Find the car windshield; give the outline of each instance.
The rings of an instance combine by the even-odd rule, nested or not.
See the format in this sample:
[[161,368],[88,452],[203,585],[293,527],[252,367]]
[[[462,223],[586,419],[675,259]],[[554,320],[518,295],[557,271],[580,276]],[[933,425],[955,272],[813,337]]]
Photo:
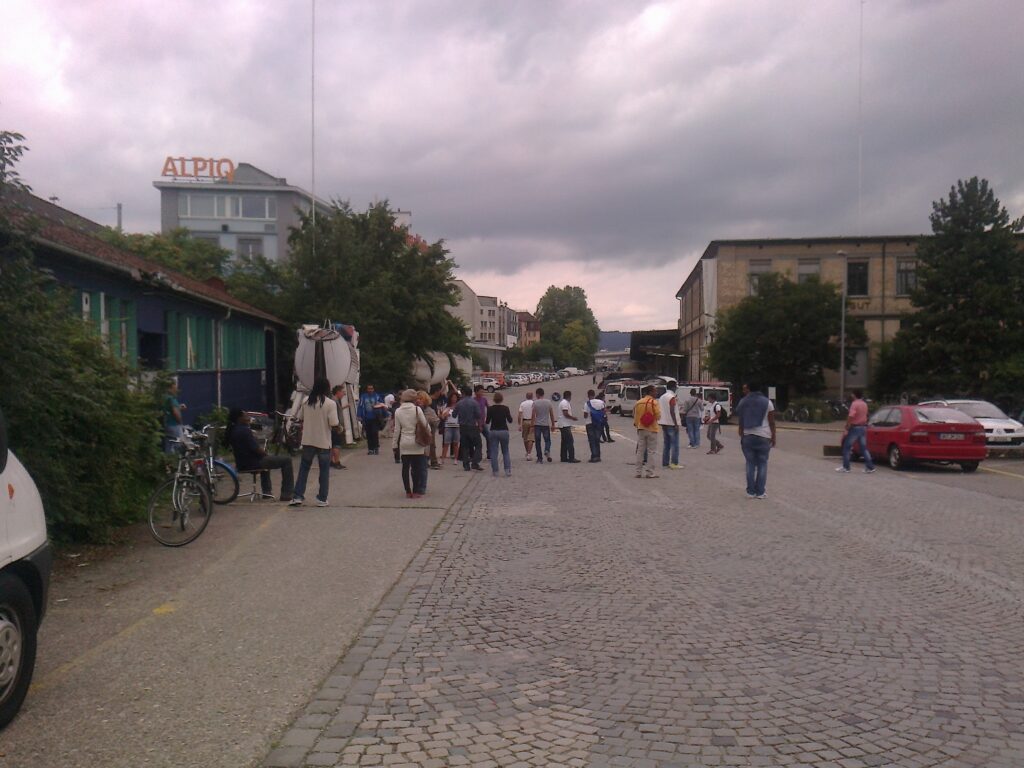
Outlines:
[[956,409],[974,418],[1003,419],[1009,418],[1003,411],[993,404],[985,401],[974,401],[968,402],[952,404]]
[[969,423],[973,422],[973,418],[966,414],[958,410],[952,408],[936,407],[920,407],[915,409],[915,414],[918,420],[922,423]]
[[728,401],[728,395],[729,393],[727,389],[709,388],[705,388],[705,399],[710,395],[715,395],[716,401],[720,403]]

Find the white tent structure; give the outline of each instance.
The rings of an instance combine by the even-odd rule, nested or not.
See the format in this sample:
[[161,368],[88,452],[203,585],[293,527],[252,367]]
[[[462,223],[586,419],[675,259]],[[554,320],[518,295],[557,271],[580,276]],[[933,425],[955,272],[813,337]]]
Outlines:
[[342,401],[341,419],[345,434],[345,444],[350,444],[361,435],[361,425],[355,413],[359,395],[359,366],[358,333],[353,326],[337,323],[327,323],[323,326],[312,324],[302,326],[297,332],[297,343],[294,372],[297,383],[289,412],[290,417],[299,418],[304,395],[310,391],[316,378],[322,376],[327,378],[332,388],[342,384],[345,388],[345,396]]

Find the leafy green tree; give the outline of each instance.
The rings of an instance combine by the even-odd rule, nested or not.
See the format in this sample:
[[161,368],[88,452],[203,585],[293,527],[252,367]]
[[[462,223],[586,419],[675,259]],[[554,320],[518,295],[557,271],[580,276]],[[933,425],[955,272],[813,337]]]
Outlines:
[[406,228],[398,226],[393,212],[385,201],[361,213],[353,211],[347,203],[336,202],[330,214],[316,216],[315,231],[312,217],[304,217],[290,238],[291,258],[290,271],[281,296],[279,316],[295,324],[328,320],[352,322],[360,330],[361,380],[386,388],[406,385],[412,360],[438,350],[453,355],[469,355],[464,326],[447,309],[458,304],[458,296],[452,280],[455,265],[441,242],[430,244],[410,236]]
[[552,356],[557,368],[569,365],[589,367],[598,348],[599,336],[599,327],[595,317],[587,302],[586,292],[578,286],[555,287],[551,285],[538,302],[535,314],[541,325],[541,342],[545,353],[542,357]]
[[103,540],[113,527],[138,518],[162,466],[154,393],[133,383],[127,368],[111,354],[93,328],[69,311],[71,296],[33,264],[33,240],[23,221],[15,228],[6,217],[4,199],[14,189],[25,190],[12,166],[22,152],[11,149],[21,136],[0,132],[0,287],[0,403],[7,420],[11,445],[34,477],[43,500],[51,537],[57,540]]
[[1019,234],[1024,228],[1024,219],[1012,220],[985,180],[975,177],[951,187],[948,198],[935,202],[930,217],[933,235],[920,243],[917,250],[917,287],[910,296],[916,311],[911,317],[911,325],[898,333],[875,382],[875,388],[891,394],[905,390],[928,394],[964,394],[996,398],[1007,393],[1020,393],[1024,371],[1024,254]]
[[[824,370],[838,367],[842,296],[837,286],[814,279],[798,284],[775,272],[760,277],[757,295],[748,297],[718,315],[714,340],[708,347],[707,366],[718,378],[738,383],[752,377],[779,388],[781,401],[794,394],[813,395],[824,389]],[[867,342],[862,322],[846,315],[847,366],[856,362],[851,348]]]
[[100,234],[101,238],[114,245],[137,254],[148,260],[203,281],[213,277],[224,277],[231,260],[231,253],[208,241],[192,237],[187,229],[177,228],[166,234],[126,234],[113,229],[107,229]]

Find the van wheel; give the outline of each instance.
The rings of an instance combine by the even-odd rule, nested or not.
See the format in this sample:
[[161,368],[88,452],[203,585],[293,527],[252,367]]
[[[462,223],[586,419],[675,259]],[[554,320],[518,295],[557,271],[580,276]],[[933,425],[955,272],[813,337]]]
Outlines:
[[900,449],[897,445],[894,444],[889,447],[888,454],[888,463],[893,470],[899,470],[905,467],[905,462]]
[[21,580],[9,573],[0,575],[0,730],[14,718],[21,706],[31,682],[36,654],[37,628],[36,612],[29,592]]

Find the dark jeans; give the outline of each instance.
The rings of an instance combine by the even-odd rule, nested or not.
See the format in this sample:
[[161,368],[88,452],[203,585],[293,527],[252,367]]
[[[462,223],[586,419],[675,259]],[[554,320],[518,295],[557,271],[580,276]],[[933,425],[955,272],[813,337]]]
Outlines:
[[535,439],[535,443],[537,458],[539,462],[544,460],[545,455],[549,456],[551,447],[551,430],[550,426],[534,425]]
[[480,429],[476,426],[464,426],[460,425],[460,448],[463,467],[467,470],[471,466],[479,466],[481,461],[482,453],[482,447]]
[[663,434],[663,445],[662,466],[667,468],[671,464],[679,465],[679,427],[675,425],[661,425],[661,429]]
[[371,418],[364,418],[363,422],[367,443],[367,447],[369,451],[379,451],[379,437],[380,425],[378,420],[375,416]]
[[588,423],[586,427],[587,436],[590,450],[591,460],[599,460],[601,456],[600,440],[602,435],[603,426],[598,424]]
[[322,449],[311,446],[302,446],[302,452],[298,474],[292,498],[304,499],[304,495],[309,472],[314,458],[318,460],[319,474],[319,491],[316,499],[327,502],[329,489],[330,467],[330,449]]
[[746,490],[749,495],[763,495],[766,491],[766,486],[768,459],[771,448],[771,442],[769,438],[753,435],[743,435],[741,442],[742,449],[746,462]]
[[402,477],[403,485],[407,493],[422,494],[426,492],[427,472],[427,456],[422,454],[402,455]]
[[[280,469],[282,474],[281,487],[281,497],[292,497],[294,486],[294,474],[292,461],[290,456],[278,456],[264,455],[259,462],[258,468],[267,470]],[[262,493],[271,495],[271,483],[270,472],[268,471],[260,474]]]
[[611,435],[610,424],[606,417],[606,420],[603,426],[603,435],[606,442],[613,442]]
[[560,427],[561,434],[560,449],[560,460],[563,462],[570,462],[575,460],[574,443],[574,438],[572,432],[572,427]]

